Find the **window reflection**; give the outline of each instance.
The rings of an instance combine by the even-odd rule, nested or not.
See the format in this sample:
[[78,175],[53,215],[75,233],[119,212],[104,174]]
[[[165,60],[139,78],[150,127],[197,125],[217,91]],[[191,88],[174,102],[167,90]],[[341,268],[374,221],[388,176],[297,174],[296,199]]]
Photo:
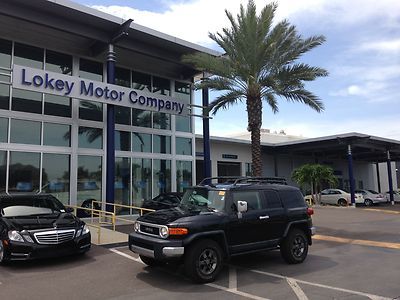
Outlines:
[[[114,184],[115,192],[115,203],[126,205],[130,205],[130,158],[119,158],[119,157],[115,159],[115,186]],[[129,214],[130,212],[129,208],[121,208],[118,210],[118,214]]]
[[[177,82],[175,82],[175,97],[180,100],[187,105],[191,103],[191,85],[187,83]],[[187,132],[191,132],[191,121],[190,117],[182,116],[176,116],[176,130],[178,131]]]
[[62,154],[53,154],[43,153],[42,174],[42,192],[49,193],[53,195],[58,199],[64,204],[69,204],[70,196],[69,198],[70,182],[70,156]]
[[155,153],[159,153],[170,154],[171,152],[171,137],[169,136],[153,135],[153,152]]
[[171,89],[170,88],[170,80],[163,78],[153,76],[153,85],[152,92],[156,94],[165,95],[170,96]]
[[58,146],[66,147],[70,147],[70,126],[68,125],[61,124],[47,123],[43,123],[43,145]]
[[118,124],[130,125],[131,114],[131,109],[127,107],[119,106],[115,106],[114,113],[115,111],[115,123]]
[[49,115],[64,117],[71,117],[71,98],[55,95],[45,94],[44,97],[44,114]]
[[101,63],[88,60],[84,59],[80,59],[80,66],[79,77],[95,81],[103,81],[103,64]]
[[44,68],[43,67],[44,55],[44,51],[42,48],[38,48],[36,47],[18,43],[15,43],[14,48],[14,64],[30,67],[40,69]]
[[68,75],[72,75],[72,56],[70,55],[64,54],[49,50],[46,50],[46,70],[59,73],[62,74]]
[[40,165],[40,153],[20,152],[10,152],[9,187],[8,191],[11,192],[16,191],[20,192],[24,192],[39,191]]
[[9,108],[9,101],[10,91],[9,85],[4,84],[0,84],[0,109],[4,109],[8,110]]
[[115,69],[115,84],[118,85],[126,87],[130,87],[130,70],[117,67]]
[[0,151],[0,192],[2,192],[6,191],[6,175],[7,157],[7,152],[5,151]]
[[176,154],[187,155],[192,155],[192,139],[188,138],[178,137],[176,139]]
[[87,148],[98,149],[102,149],[102,135],[103,133],[101,128],[86,127],[80,126],[78,132],[78,144],[79,148]]
[[0,143],[7,143],[8,131],[8,119],[4,118],[0,118]]
[[151,138],[151,134],[149,134],[133,132],[132,135],[133,143],[133,151],[136,152],[147,152],[151,153],[152,151]]
[[152,112],[143,110],[137,109],[132,109],[132,124],[133,126],[146,127],[151,127],[152,122],[151,117],[151,113]]
[[124,131],[115,131],[115,148],[116,150],[125,151],[130,151],[130,132]]
[[135,89],[139,90],[143,90],[147,92],[151,92],[151,76],[149,75],[137,72],[132,72],[132,88]]
[[103,120],[103,104],[101,103],[89,101],[80,101],[79,104],[79,118],[82,119],[87,120],[98,121],[102,122]]
[[78,158],[78,171],[77,194],[77,205],[81,206],[84,201],[89,201],[93,199],[99,201],[103,198],[101,196],[102,182],[102,164],[101,157],[93,156],[80,155]]
[[171,115],[169,114],[156,112],[154,113],[153,114],[153,128],[158,129],[163,129],[170,130],[171,128],[170,117]]
[[151,194],[152,190],[151,181],[151,159],[145,159],[135,158],[132,162],[132,188],[133,186],[132,194],[133,198],[132,199],[132,205],[137,206],[141,206],[143,200],[147,199],[151,199]]
[[11,66],[11,59],[12,43],[11,41],[0,39],[0,67],[6,68],[10,68]]
[[186,187],[192,186],[192,162],[190,161],[176,161],[176,169],[177,191],[179,192],[183,192]]
[[155,159],[154,161],[153,159],[153,195],[154,197],[158,195],[163,193],[170,192],[171,190],[171,161],[169,160],[159,160]]
[[41,124],[40,122],[21,120],[15,119],[11,119],[11,125],[10,142],[12,143],[33,144],[40,145],[41,128]]
[[13,89],[12,98],[12,110],[17,111],[33,113],[41,114],[42,112],[42,94],[40,93],[25,90]]

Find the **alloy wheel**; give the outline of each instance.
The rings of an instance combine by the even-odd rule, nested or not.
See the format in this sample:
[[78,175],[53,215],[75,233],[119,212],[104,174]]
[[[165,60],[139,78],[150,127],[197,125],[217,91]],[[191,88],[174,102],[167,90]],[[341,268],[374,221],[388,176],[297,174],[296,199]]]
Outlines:
[[218,259],[217,253],[212,249],[206,249],[199,255],[198,266],[199,270],[203,275],[207,276],[211,274],[217,269]]
[[296,236],[294,240],[293,241],[292,248],[292,252],[295,257],[299,257],[298,258],[302,256],[305,250],[305,241],[302,236]]

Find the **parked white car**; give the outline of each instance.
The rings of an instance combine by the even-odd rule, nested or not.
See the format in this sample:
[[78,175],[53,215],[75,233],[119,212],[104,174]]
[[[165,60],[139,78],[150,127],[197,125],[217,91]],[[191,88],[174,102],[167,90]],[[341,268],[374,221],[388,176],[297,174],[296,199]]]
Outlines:
[[[346,206],[350,204],[351,204],[351,195],[348,193],[342,190],[338,189],[326,189],[322,191],[321,192],[321,203],[324,204],[330,204],[342,206]],[[357,193],[356,195],[355,193],[355,203],[357,204],[361,203],[365,203],[362,195]]]
[[363,195],[364,201],[365,206],[372,206],[373,204],[386,203],[387,201],[383,194],[381,194],[373,190],[357,189],[359,190],[355,190],[355,192]]
[[[400,202],[400,191],[393,191],[394,201],[396,202]],[[385,198],[387,202],[390,202],[390,195],[388,190],[385,194]]]

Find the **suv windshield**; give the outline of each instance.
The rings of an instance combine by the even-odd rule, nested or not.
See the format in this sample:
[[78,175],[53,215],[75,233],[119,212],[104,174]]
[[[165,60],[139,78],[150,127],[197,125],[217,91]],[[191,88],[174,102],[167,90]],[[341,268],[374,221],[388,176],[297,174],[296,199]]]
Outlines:
[[29,216],[34,215],[43,215],[56,213],[65,212],[65,207],[56,199],[52,197],[28,197],[14,197],[0,198],[0,204],[1,214],[5,217]]
[[191,188],[186,190],[186,191],[180,204],[191,209],[200,209],[216,211],[222,211],[224,207],[225,199],[225,195],[226,191],[222,190],[209,190],[206,188]]

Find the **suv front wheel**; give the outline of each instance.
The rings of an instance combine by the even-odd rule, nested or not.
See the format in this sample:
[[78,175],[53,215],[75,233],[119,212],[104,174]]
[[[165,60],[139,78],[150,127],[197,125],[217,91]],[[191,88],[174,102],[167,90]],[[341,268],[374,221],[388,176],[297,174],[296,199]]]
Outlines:
[[308,241],[304,231],[297,229],[291,229],[287,236],[283,241],[280,246],[280,251],[283,258],[287,263],[292,264],[302,263],[306,259],[308,252]]
[[215,241],[211,240],[201,240],[191,245],[185,257],[185,269],[188,276],[192,278],[195,282],[200,283],[205,283],[214,281],[218,275],[222,267],[223,259],[222,255],[222,251],[220,247]]

